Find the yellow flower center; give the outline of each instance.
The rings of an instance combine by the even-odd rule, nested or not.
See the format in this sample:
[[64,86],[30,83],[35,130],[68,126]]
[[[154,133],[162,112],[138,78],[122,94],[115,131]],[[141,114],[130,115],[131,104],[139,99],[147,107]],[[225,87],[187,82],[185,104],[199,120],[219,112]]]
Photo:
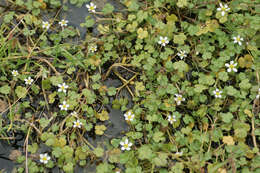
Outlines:
[[47,161],[47,157],[43,157],[42,159],[43,161]]
[[162,39],[161,41],[162,43],[166,43],[166,40]]
[[127,118],[130,119],[133,117],[130,115],[128,115]]
[[177,97],[177,99],[178,101],[182,101],[182,97],[178,96],[180,97]]
[[235,39],[239,42],[240,41],[240,37],[238,37]]
[[224,7],[221,8],[222,11],[226,11],[226,8]]
[[76,126],[80,126],[80,122],[76,122]]
[[221,94],[218,92],[216,92],[216,95],[219,96]]
[[61,24],[64,25],[67,23],[64,21],[62,21]]
[[124,146],[123,144],[124,148],[128,148],[128,144],[124,144]]
[[90,6],[90,10],[94,10],[95,9],[94,6]]
[[232,69],[234,68],[234,65],[232,64],[231,63],[229,67]]
[[61,86],[61,90],[65,90],[65,87],[63,86]]
[[65,104],[64,103],[63,108],[66,108],[68,106]]

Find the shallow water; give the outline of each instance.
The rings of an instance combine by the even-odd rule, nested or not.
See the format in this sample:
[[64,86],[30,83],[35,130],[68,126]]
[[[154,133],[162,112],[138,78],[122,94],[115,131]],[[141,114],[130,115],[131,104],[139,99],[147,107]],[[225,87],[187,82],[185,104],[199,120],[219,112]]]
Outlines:
[[10,152],[13,148],[4,141],[0,141],[0,171],[2,170],[4,172],[8,173],[12,171],[15,165],[15,163],[13,161],[9,159],[9,156]]
[[[105,109],[109,112],[110,119],[104,123],[108,129],[105,131],[105,135],[99,136],[90,137],[86,134],[85,136],[89,142],[96,146],[99,144],[107,143],[110,139],[115,138],[119,138],[123,137],[124,132],[128,131],[129,127],[125,121],[123,114],[125,113],[120,110],[116,110],[112,108],[112,102],[114,98],[112,96],[110,99],[110,104],[105,105]],[[80,34],[80,38],[83,39],[85,38],[87,32],[86,28],[82,28],[79,24],[84,23],[86,16],[89,15],[95,19],[94,15],[90,14],[85,6],[85,4],[81,7],[77,7],[68,3],[68,11],[61,11],[60,16],[61,19],[65,19],[69,21],[69,25],[78,28]],[[11,173],[16,166],[15,162],[9,159],[9,155],[12,150],[18,150],[22,151],[23,147],[23,139],[18,141],[18,143],[14,143],[8,144],[4,141],[0,141],[0,173],[2,169],[4,173]],[[97,7],[96,11],[101,11],[103,7],[107,2],[114,6],[115,11],[119,11],[125,7],[116,0],[96,0],[95,3]],[[83,168],[76,165],[75,172],[80,173],[86,173],[84,172],[90,173],[95,172],[96,167],[95,163],[90,164]],[[121,80],[109,78],[103,82],[108,87],[118,87],[122,85]],[[128,107],[132,107],[132,102],[130,101],[131,97],[127,90],[123,89],[119,95],[130,99],[129,100]],[[98,36],[99,34],[95,24],[92,33],[94,36]],[[54,13],[47,13],[47,15],[44,15],[46,19],[54,15]],[[62,172],[58,168],[54,168],[51,172]],[[39,150],[44,150],[44,146],[40,145],[41,146]]]

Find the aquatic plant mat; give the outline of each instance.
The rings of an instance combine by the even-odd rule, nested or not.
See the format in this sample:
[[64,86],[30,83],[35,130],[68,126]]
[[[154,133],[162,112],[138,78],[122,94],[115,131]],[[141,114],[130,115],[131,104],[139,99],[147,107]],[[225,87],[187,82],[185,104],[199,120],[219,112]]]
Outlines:
[[260,88],[260,2],[256,0],[235,0],[231,1],[201,0],[66,0],[1,0],[0,5],[0,172],[37,173],[61,172],[72,173],[184,173],[260,173],[260,168]]

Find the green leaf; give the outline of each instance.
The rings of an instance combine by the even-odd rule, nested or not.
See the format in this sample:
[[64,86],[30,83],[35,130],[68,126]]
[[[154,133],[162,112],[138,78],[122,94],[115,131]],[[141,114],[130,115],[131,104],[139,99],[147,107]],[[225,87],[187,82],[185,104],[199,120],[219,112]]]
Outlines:
[[138,158],[142,160],[146,159],[150,160],[148,159],[152,159],[153,155],[153,152],[150,146],[148,145],[142,145],[138,150]]
[[227,81],[229,77],[228,78],[228,73],[224,71],[223,71],[219,73],[219,79],[225,82]]
[[82,90],[82,94],[86,97],[86,100],[88,104],[91,104],[95,102],[96,96],[94,92],[90,90],[85,88],[85,89]]
[[68,163],[63,166],[63,170],[66,172],[73,172],[73,163],[70,162]]
[[167,163],[168,154],[166,153],[161,153],[161,151],[158,155],[158,157],[156,157],[151,161],[157,166],[166,166],[168,162]]
[[82,27],[86,26],[84,27],[89,28],[91,27],[95,24],[95,20],[89,16],[88,15],[85,19],[85,23],[81,23],[80,26]]
[[62,84],[63,83],[63,79],[62,76],[52,76],[50,79],[50,80],[52,84],[52,85],[57,86],[59,85],[57,84]]
[[232,113],[228,112],[229,113],[220,113],[220,115],[222,119],[222,121],[226,123],[230,123],[233,118],[233,117]]
[[42,80],[42,88],[46,90],[49,90],[51,87],[51,81],[48,79],[44,80]]
[[244,81],[243,79],[239,85],[240,88],[246,90],[250,89],[251,88],[251,84],[249,83],[249,79],[244,79]]
[[10,20],[14,20],[13,19],[15,12],[12,11],[4,15],[4,21],[5,23],[9,23],[12,21]]
[[214,76],[201,74],[199,79],[199,83],[202,84],[209,85],[213,85],[215,82],[214,78],[212,77]]
[[105,4],[105,5],[102,10],[102,11],[105,15],[108,14],[112,13],[114,10],[114,6],[113,6],[109,3]]
[[140,28],[137,30],[138,38],[143,39],[147,37],[148,36],[148,32],[145,30],[142,29],[144,28]]
[[174,41],[173,39],[174,43],[181,45],[185,43],[184,42],[186,39],[187,37],[183,34],[185,33],[181,33],[178,35],[174,35]]
[[189,68],[188,63],[187,65],[184,61],[180,60],[182,61],[178,61],[173,64],[174,69],[179,71],[180,72],[188,72]]
[[182,8],[188,5],[187,0],[178,0],[177,5],[178,7]]
[[104,149],[100,147],[96,147],[98,148],[95,148],[93,152],[94,152],[94,154],[98,157],[102,157],[104,154]]
[[115,167],[114,166],[105,162],[104,162],[100,164],[96,167],[96,173],[111,173],[115,171],[111,170]]
[[227,95],[234,96],[238,94],[239,93],[238,90],[237,90],[232,86],[229,86],[225,87],[225,88]]
[[206,85],[196,84],[194,90],[195,92],[200,93],[204,90],[208,88],[209,87],[204,86]]
[[6,95],[10,93],[11,89],[8,85],[3,85],[5,86],[0,87],[0,93],[5,94],[6,94]]
[[114,87],[109,87],[108,90],[108,95],[111,96],[115,95],[117,91],[118,90]]
[[47,127],[50,121],[50,120],[45,118],[41,118],[39,121],[41,127],[43,128]]
[[161,142],[165,141],[164,133],[163,133],[159,131],[157,133],[156,131],[153,135],[153,140],[156,142],[158,142],[163,141]]
[[15,91],[16,95],[20,98],[25,98],[27,93],[27,91],[25,87],[19,86],[17,87],[16,87]]

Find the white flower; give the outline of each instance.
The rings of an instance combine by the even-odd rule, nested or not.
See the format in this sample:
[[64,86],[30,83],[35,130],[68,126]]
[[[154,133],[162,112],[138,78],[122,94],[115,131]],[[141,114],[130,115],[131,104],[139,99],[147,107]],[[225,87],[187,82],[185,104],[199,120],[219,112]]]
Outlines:
[[89,12],[95,12],[96,6],[95,4],[91,2],[91,3],[86,5],[86,7],[87,7]]
[[174,100],[176,101],[177,105],[180,105],[182,101],[185,101],[185,97],[184,99],[181,94],[175,94],[175,96]]
[[126,141],[121,141],[120,143],[121,147],[122,145],[121,150],[128,150],[129,152],[131,145],[132,147],[132,143],[127,140],[129,139],[124,140]]
[[49,22],[47,22],[43,21],[42,24],[42,28],[46,28],[48,30],[50,26]]
[[260,97],[260,87],[258,90],[258,93],[256,97],[258,100]]
[[237,72],[237,69],[234,67],[237,66],[237,63],[234,63],[234,61],[230,61],[230,64],[226,63],[225,66],[228,68],[227,71],[230,72],[232,71]]
[[176,118],[176,116],[174,115],[170,116],[172,115],[168,115],[168,121],[172,124],[177,121]]
[[65,26],[66,28],[68,21],[69,20],[65,20],[63,19],[58,23],[62,26],[61,27]]
[[91,50],[89,51],[93,53],[97,50],[97,46],[96,45],[92,45],[93,46],[90,46],[89,50]]
[[78,120],[76,121],[74,121],[74,123],[73,127],[76,128],[81,128],[82,123]]
[[221,2],[219,5],[220,5],[220,8],[217,8],[217,11],[221,11],[221,15],[224,16],[226,11],[227,13],[230,9],[227,4],[224,4],[224,6]]
[[242,36],[241,38],[240,35],[236,36],[238,37],[233,37],[234,41],[234,43],[238,43],[241,47],[242,43],[241,41],[243,41],[243,40]]
[[76,111],[74,111],[70,114],[73,115],[71,116],[78,117],[78,115]]
[[12,73],[13,76],[15,77],[19,75],[19,74],[17,70],[13,70]]
[[163,46],[164,46],[169,43],[168,39],[169,38],[160,36],[160,40],[157,42],[160,44]]
[[70,105],[65,102],[67,101],[63,101],[62,105],[59,105],[60,109],[63,110],[67,111],[67,110],[69,106]]
[[182,156],[183,152],[182,151],[180,152],[176,152],[175,155],[178,156]]
[[213,95],[214,94],[216,98],[221,98],[222,97],[221,94],[223,92],[218,89],[217,89],[213,91]]
[[116,171],[116,173],[120,173],[120,171]]
[[186,57],[187,57],[186,52],[187,51],[182,51],[182,50],[178,53],[176,54],[182,59]]
[[26,85],[31,85],[33,81],[34,80],[30,77],[26,78],[28,79],[24,79]]
[[47,153],[43,154],[40,154],[40,162],[46,164],[47,164],[50,159],[50,158]]
[[58,84],[59,90],[58,88],[58,92],[62,92],[66,93],[66,89],[68,88],[68,84],[67,86],[64,82],[63,84]]
[[128,121],[133,121],[133,120],[135,116],[131,111],[128,111],[128,112],[124,114],[125,120]]

